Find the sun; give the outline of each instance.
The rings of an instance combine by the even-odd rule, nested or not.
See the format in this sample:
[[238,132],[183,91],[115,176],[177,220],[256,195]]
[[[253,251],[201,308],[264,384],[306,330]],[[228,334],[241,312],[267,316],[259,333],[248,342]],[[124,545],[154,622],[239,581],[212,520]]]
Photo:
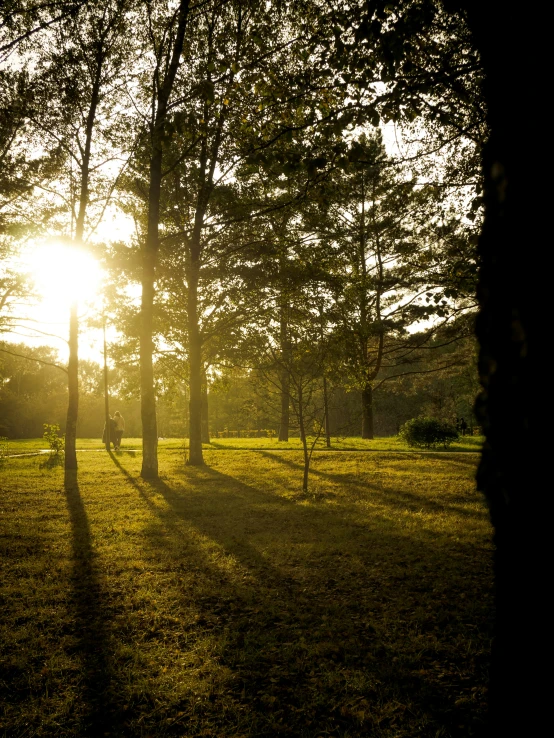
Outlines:
[[77,301],[81,307],[95,299],[99,294],[102,285],[103,271],[97,260],[84,248],[80,248],[70,244],[52,242],[38,245],[31,251],[27,264],[36,290],[47,312],[70,307],[72,302]]
[[31,296],[19,305],[10,330],[5,333],[5,338],[15,343],[22,341],[31,346],[50,346],[56,350],[61,361],[67,361],[69,321],[71,305],[76,302],[79,319],[79,357],[99,362],[102,350],[102,331],[90,323],[89,318],[97,317],[102,309],[102,296],[107,275],[89,248],[76,246],[70,242],[51,240],[30,242],[20,253],[14,263],[14,269],[28,277],[31,285]]

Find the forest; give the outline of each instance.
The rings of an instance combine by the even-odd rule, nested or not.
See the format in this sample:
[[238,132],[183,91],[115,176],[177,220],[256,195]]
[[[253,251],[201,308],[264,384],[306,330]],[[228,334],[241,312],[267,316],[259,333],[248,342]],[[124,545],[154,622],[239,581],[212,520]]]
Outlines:
[[[202,463],[202,438],[225,431],[266,430],[286,441],[290,433],[304,435],[323,429],[333,434],[394,435],[404,421],[421,413],[452,421],[461,415],[473,421],[473,405],[478,385],[473,322],[476,310],[477,241],[482,197],[479,151],[486,135],[479,60],[462,18],[431,3],[381,4],[342,4],[217,2],[201,4],[122,1],[60,4],[59,17],[30,2],[5,15],[2,76],[2,332],[11,338],[48,332],[24,316],[20,304],[41,298],[33,288],[33,272],[16,271],[15,256],[30,243],[44,243],[68,288],[86,268],[52,246],[59,242],[100,262],[105,276],[93,302],[70,298],[64,341],[69,360],[58,375],[47,366],[63,362],[46,346],[2,345],[2,433],[10,437],[35,435],[42,422],[57,422],[65,433],[65,465],[75,467],[76,434],[94,437],[102,431],[100,393],[110,391],[114,402],[140,401],[140,430],[135,405],[127,411],[143,443],[143,474],[156,476],[158,436],[189,436],[192,464]],[[78,338],[103,324],[114,331],[105,348],[107,375],[79,358]],[[402,142],[387,151],[382,131]],[[66,413],[60,395],[64,381],[69,390]],[[127,227],[125,240],[109,235]],[[33,406],[42,412],[29,426]]]
[[[534,583],[548,557],[545,506],[544,374],[546,343],[538,325],[549,289],[541,260],[548,231],[544,160],[537,152],[537,111],[545,96],[546,24],[522,8],[463,0],[267,0],[4,0],[0,12],[0,467],[6,527],[6,657],[0,665],[2,696],[8,694],[5,730],[14,735],[203,735],[387,736],[541,735],[549,701],[542,660],[548,633],[548,588]],[[381,456],[380,438],[393,438],[405,422],[423,416],[453,423],[462,416],[484,442],[477,461],[467,438],[464,464],[440,455]],[[216,443],[240,434],[306,450],[310,442],[358,436],[376,455],[319,456],[312,486],[299,496],[294,480],[302,462],[275,453],[217,455]],[[83,453],[98,448],[103,425],[120,408],[141,445],[136,455]],[[35,447],[45,423],[61,427],[63,448],[44,461]],[[180,658],[198,667],[194,684],[183,687]],[[337,611],[333,592],[344,592],[353,624]],[[129,627],[142,647],[140,654],[128,643]],[[191,635],[209,666],[198,665]],[[3,458],[9,442],[23,457]],[[492,645],[487,646],[489,615],[494,619]],[[481,514],[486,503],[493,536]],[[50,310],[47,292],[62,312]]]

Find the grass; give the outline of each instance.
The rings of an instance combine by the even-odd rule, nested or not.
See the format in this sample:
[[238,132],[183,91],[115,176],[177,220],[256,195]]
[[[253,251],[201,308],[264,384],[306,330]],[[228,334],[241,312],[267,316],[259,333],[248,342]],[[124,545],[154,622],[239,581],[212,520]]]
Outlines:
[[[456,738],[481,735],[486,726],[486,690],[492,615],[491,528],[474,480],[478,455],[459,453],[406,453],[320,450],[314,459],[309,494],[300,494],[302,470],[301,451],[254,446],[257,439],[239,439],[246,446],[227,454],[223,440],[238,446],[238,439],[222,439],[205,450],[205,468],[184,467],[182,441],[160,443],[160,480],[148,483],[140,478],[141,452],[81,454],[77,478],[66,480],[57,457],[33,456],[3,460],[0,467],[0,541],[3,564],[0,615],[3,650],[0,665],[0,734],[12,738],[55,736],[209,736],[213,738],[295,737]],[[79,448],[101,449],[99,441],[79,442]],[[17,441],[10,450],[42,447]]]
[[[301,450],[302,446],[299,438],[292,438],[287,442],[281,442],[274,438],[240,438],[213,438],[210,444],[204,444],[204,449],[235,450],[255,449],[260,450]],[[331,450],[338,451],[414,451],[396,437],[376,438],[372,440],[368,440],[357,437],[334,437],[331,441]],[[12,440],[8,442],[8,455],[35,452],[41,450],[48,449],[48,444],[41,438]],[[480,452],[483,441],[483,436],[463,436],[447,449],[438,448],[435,452]],[[103,450],[104,446],[100,439],[79,439],[77,445],[78,449],[87,450],[95,449]],[[171,449],[182,448],[187,442],[182,439],[159,439],[159,445],[161,449]],[[124,437],[123,444],[125,448],[141,450],[142,440],[138,438],[128,438]],[[326,450],[324,439],[320,439],[316,446],[316,451]]]

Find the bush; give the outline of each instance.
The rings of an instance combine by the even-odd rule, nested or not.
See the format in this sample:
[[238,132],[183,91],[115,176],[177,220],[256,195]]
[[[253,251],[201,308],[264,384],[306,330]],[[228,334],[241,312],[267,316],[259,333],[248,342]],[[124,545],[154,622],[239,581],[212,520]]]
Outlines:
[[417,417],[408,421],[401,427],[398,435],[400,439],[412,447],[427,448],[434,448],[441,445],[446,448],[454,441],[458,439],[459,435],[455,425],[442,421],[427,417]]
[[51,424],[43,423],[44,430],[43,437],[49,444],[51,453],[59,454],[60,450],[62,450],[64,445],[64,436],[59,436],[60,426],[56,424],[49,425]]

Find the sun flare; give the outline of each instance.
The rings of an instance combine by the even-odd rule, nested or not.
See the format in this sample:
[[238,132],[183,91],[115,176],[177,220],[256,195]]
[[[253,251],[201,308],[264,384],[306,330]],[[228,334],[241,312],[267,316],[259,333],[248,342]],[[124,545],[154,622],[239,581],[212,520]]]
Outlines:
[[74,246],[57,243],[39,244],[32,252],[29,262],[29,268],[37,291],[42,302],[52,307],[68,307],[75,299],[82,305],[94,299],[99,293],[102,281],[103,273],[99,263],[87,250],[79,249]]

